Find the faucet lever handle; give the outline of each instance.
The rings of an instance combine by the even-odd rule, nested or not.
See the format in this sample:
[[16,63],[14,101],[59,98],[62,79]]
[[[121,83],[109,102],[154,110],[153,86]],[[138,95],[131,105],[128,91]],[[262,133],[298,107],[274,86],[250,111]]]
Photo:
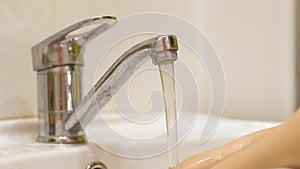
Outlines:
[[[32,47],[33,66],[34,70],[41,70],[60,65],[70,64],[74,63],[83,62],[81,58],[79,61],[79,56],[73,56],[68,52],[64,52],[63,62],[58,53],[63,48],[67,47],[68,48],[74,48],[73,50],[77,50],[75,48],[79,47],[81,53],[87,43],[88,42],[100,34],[104,32],[114,26],[117,20],[117,18],[113,16],[98,16],[83,20],[72,25],[60,31],[49,37]],[[87,30],[86,28],[93,25],[97,26]]]
[[[57,33],[59,34],[67,40],[74,40],[78,41],[78,39],[80,39],[84,38],[86,41],[80,43],[82,44],[79,45],[84,45],[84,43],[86,43],[87,40],[90,40],[94,38],[98,35],[104,32],[114,26],[117,20],[117,18],[113,16],[98,16],[100,17],[95,17],[86,19],[70,26],[66,28],[60,32]],[[89,26],[92,26],[90,25],[95,25],[95,27],[93,27],[90,29],[86,28]]]

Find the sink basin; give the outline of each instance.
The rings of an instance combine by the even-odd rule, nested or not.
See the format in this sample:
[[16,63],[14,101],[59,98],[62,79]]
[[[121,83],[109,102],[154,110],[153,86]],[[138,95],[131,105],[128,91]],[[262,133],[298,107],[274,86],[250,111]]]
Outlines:
[[[4,168],[37,169],[41,168],[46,169],[85,169],[88,164],[94,161],[101,161],[110,169],[123,169],[128,168],[132,169],[151,168],[164,169],[168,168],[168,155],[165,151],[147,158],[143,158],[133,159],[116,154],[117,150],[129,150],[136,145],[124,142],[117,147],[115,152],[111,152],[105,147],[100,147],[90,141],[84,145],[58,145],[39,143],[35,142],[37,130],[37,118],[26,118],[28,119],[6,120],[1,121],[0,126],[0,131],[1,135],[0,140],[0,168]],[[278,124],[277,122],[268,122],[244,120],[224,118],[213,136],[207,142],[200,144],[199,140],[202,129],[206,119],[206,115],[200,113],[193,128],[178,146],[179,156],[180,161],[191,155],[204,151],[223,144],[248,133],[258,130],[274,126]],[[108,123],[112,126],[113,130],[129,137],[137,137],[146,136],[146,133],[154,134],[161,132],[162,124],[156,124],[150,127],[144,126],[139,128],[127,124],[114,115],[109,114],[106,119]],[[87,134],[91,136],[89,132],[97,131],[103,134],[101,124],[97,123],[97,119],[95,119],[93,124],[89,125]],[[119,140],[110,140],[109,132],[103,140],[107,146],[113,147]],[[153,149],[156,145],[145,145],[141,147],[140,151],[147,151],[147,149]]]

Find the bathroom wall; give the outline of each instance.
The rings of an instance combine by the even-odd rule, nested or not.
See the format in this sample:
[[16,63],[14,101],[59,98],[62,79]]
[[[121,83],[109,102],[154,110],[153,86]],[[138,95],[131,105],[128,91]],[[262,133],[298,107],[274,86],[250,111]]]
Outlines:
[[225,111],[227,115],[232,116],[267,119],[280,119],[286,117],[294,110],[295,104],[295,85],[294,42],[295,38],[294,27],[294,1],[277,0],[273,1],[266,0],[262,1],[257,0],[251,1],[245,1],[228,0],[224,1],[205,1],[204,6],[206,6],[204,13],[205,19],[203,26],[205,32],[215,45],[222,59],[226,75],[228,92],[227,97],[227,102]]
[[[156,0],[148,1],[133,0],[129,1],[120,0],[102,1],[92,0],[86,1],[72,0],[47,0],[43,1],[33,0],[24,1],[14,0],[7,1],[1,0],[0,13],[1,28],[0,33],[1,52],[0,61],[0,89],[2,94],[0,98],[1,118],[27,117],[36,115],[36,84],[35,73],[32,69],[30,47],[55,32],[85,17],[97,15],[115,15],[119,17],[139,12],[166,12],[184,18],[195,25],[207,35],[215,46],[223,63],[227,81],[227,97],[225,111],[225,115],[242,118],[269,120],[281,120],[291,113],[295,107],[295,97],[294,34],[294,0],[225,0],[203,0],[173,1],[169,0],[161,1]],[[199,78],[205,84],[200,93],[210,95],[205,90],[209,88],[209,82],[207,77]],[[202,111],[207,111],[209,104],[208,96],[204,96],[205,100],[201,101]],[[198,74],[207,76],[204,71]],[[191,104],[196,101],[191,100]],[[105,109],[109,111],[110,107]]]

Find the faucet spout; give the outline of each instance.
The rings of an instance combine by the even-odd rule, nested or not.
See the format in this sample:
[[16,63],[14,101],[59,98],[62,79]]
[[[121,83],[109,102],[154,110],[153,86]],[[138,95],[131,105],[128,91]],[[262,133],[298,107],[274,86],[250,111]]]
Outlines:
[[97,82],[87,95],[80,103],[75,112],[71,114],[65,123],[65,129],[71,132],[78,132],[81,128],[89,124],[89,123],[121,87],[140,66],[147,60],[151,58],[154,65],[165,63],[163,62],[175,61],[177,58],[177,54],[178,46],[176,37],[173,35],[162,35],[142,42],[134,46],[128,50],[113,63],[113,64],[107,71]]

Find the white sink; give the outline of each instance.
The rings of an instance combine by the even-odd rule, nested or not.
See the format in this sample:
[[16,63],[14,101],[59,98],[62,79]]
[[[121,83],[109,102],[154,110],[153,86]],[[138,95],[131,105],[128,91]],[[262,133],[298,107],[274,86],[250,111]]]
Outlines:
[[[58,145],[38,143],[35,141],[37,130],[37,121],[34,117],[29,119],[7,120],[0,121],[0,131],[1,135],[0,140],[0,168],[33,169],[81,169],[85,169],[88,164],[94,161],[100,161],[106,164],[109,169],[146,169],[150,168],[165,169],[168,167],[168,155],[165,153],[149,158],[134,159],[117,156],[102,149],[90,142],[85,145]],[[213,136],[205,144],[199,144],[199,138],[206,119],[206,115],[200,115],[194,127],[187,137],[178,146],[180,161],[189,156],[214,147],[221,145],[241,136],[260,129],[271,127],[279,123],[274,122],[266,122],[252,121],[233,119],[223,119],[219,127]],[[162,126],[158,125],[147,129],[135,128],[120,121],[114,116],[110,115],[110,121],[115,130],[123,129],[123,134],[135,132],[136,136],[145,135],[145,132],[154,134],[161,131]],[[130,150],[131,144],[123,143],[118,145],[118,149],[122,150],[126,149]],[[91,125],[89,131],[96,130],[101,133],[101,124],[96,124]],[[113,147],[117,141],[109,141],[109,134],[105,139],[107,145]],[[156,145],[149,145],[141,147],[141,151],[151,149]]]

